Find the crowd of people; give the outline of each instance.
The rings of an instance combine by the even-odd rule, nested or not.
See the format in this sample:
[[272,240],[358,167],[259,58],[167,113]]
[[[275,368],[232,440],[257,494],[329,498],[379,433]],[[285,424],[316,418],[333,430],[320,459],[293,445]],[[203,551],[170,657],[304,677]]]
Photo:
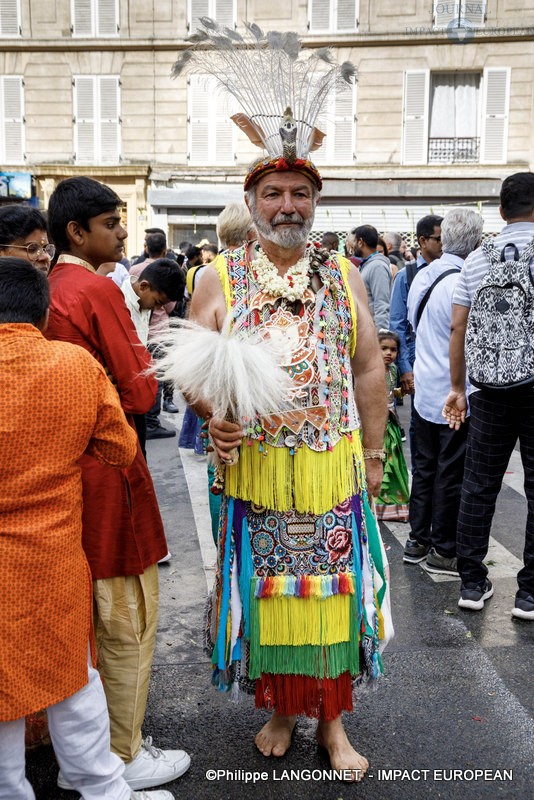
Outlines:
[[[202,418],[224,475],[225,491],[213,511],[213,534],[220,553],[207,624],[215,686],[254,693],[257,706],[274,712],[255,740],[264,756],[282,756],[290,746],[298,714],[317,717],[317,740],[328,751],[332,767],[360,779],[368,765],[345,736],[341,712],[351,710],[355,682],[380,677],[382,648],[391,635],[387,562],[375,519],[410,521],[403,561],[461,578],[459,607],[478,612],[494,592],[484,560],[497,496],[512,449],[519,438],[528,504],[524,557],[512,616],[534,621],[534,520],[532,398],[521,315],[532,325],[533,289],[526,312],[516,296],[529,292],[534,264],[534,174],[521,172],[503,181],[500,206],[506,227],[490,244],[484,243],[482,215],[464,207],[418,221],[416,260],[406,259],[402,236],[363,224],[348,233],[343,256],[338,236],[327,231],[318,244],[308,244],[322,181],[314,167],[269,169],[263,161],[247,174],[244,204],[232,204],[220,214],[217,248],[184,244],[185,253],[170,253],[162,230],[148,228],[143,255],[126,267],[120,198],[106,186],[85,177],[62,180],[51,197],[47,214],[23,204],[0,207],[0,388],[2,393],[0,535],[0,798],[33,798],[24,774],[25,717],[45,709],[59,767],[58,786],[78,789],[84,798],[172,798],[166,790],[144,791],[177,779],[189,769],[190,756],[182,750],[162,750],[142,733],[158,617],[158,563],[170,557],[146,455],[146,439],[168,437],[159,421],[160,408],[175,414],[174,386],[153,377],[152,364],[160,358],[158,338],[176,309],[208,329],[220,332],[229,313],[241,335],[274,330],[292,345],[284,367],[296,381],[289,412],[250,422],[214,417],[210,401],[192,402],[187,411],[196,435]],[[411,396],[411,491],[396,406],[405,395]],[[514,359],[496,365],[510,318],[516,321]],[[493,328],[496,369],[484,349]],[[508,276],[499,290],[499,270]]]

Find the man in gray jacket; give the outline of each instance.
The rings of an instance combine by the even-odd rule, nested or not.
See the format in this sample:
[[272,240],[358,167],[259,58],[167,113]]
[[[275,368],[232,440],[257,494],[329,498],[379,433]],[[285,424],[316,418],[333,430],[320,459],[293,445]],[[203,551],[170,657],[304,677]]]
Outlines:
[[378,231],[372,225],[363,225],[354,229],[353,233],[355,241],[354,255],[362,259],[360,267],[360,273],[367,291],[369,307],[377,329],[388,328],[390,312],[390,300],[392,280],[391,264],[388,258],[377,251],[378,239]]

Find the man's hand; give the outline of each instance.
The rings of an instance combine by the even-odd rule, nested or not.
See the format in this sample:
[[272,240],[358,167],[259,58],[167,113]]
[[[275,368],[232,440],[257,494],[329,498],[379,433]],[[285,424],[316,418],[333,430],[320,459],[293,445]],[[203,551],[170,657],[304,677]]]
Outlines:
[[374,458],[376,459],[366,459],[365,462],[366,475],[368,492],[370,496],[375,497],[379,495],[383,477],[383,465],[380,459]]
[[232,461],[231,451],[239,447],[241,443],[244,433],[240,424],[231,422],[224,419],[212,417],[209,422],[209,433],[218,456],[222,463],[227,463]]
[[407,394],[414,394],[414,376],[413,372],[405,372],[400,377],[400,384],[404,395]]
[[467,411],[467,400],[465,392],[459,392],[451,390],[446,400],[442,411],[442,415],[447,421],[451,429],[459,430],[461,424],[465,422]]

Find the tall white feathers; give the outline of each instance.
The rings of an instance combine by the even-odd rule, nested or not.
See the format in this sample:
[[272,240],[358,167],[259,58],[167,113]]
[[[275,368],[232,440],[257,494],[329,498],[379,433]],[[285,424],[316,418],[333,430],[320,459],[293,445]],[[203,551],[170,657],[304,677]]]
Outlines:
[[158,344],[163,356],[157,360],[154,369],[159,379],[172,381],[193,405],[201,400],[211,406],[214,416],[236,420],[265,415],[289,407],[288,394],[294,385],[288,375],[279,365],[283,357],[280,347],[271,340],[251,335],[244,337],[230,327],[230,318],[226,322],[222,333],[209,330],[190,321],[182,320],[160,339]]
[[[334,63],[330,50],[326,48],[313,49],[308,57],[301,57],[301,43],[297,33],[272,31],[265,33],[254,23],[245,23],[247,33],[243,36],[207,17],[201,17],[201,27],[188,39],[193,45],[181,53],[172,70],[173,77],[185,72],[204,74],[215,78],[219,86],[236,98],[241,111],[239,124],[255,144],[261,144],[272,159],[281,156],[284,150],[280,129],[286,109],[290,108],[297,125],[296,157],[306,159],[318,141],[316,125],[332,90],[349,86],[356,74],[355,67],[348,61],[339,66]],[[244,114],[256,135],[252,137],[242,121]]]

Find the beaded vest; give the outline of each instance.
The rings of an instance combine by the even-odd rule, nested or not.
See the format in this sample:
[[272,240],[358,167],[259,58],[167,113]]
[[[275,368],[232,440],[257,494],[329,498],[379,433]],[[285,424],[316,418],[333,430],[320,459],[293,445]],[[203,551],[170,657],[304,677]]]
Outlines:
[[[271,337],[283,337],[284,349],[288,354],[283,365],[295,384],[291,399],[292,409],[257,419],[242,421],[246,437],[241,448],[240,462],[227,470],[227,493],[267,504],[269,499],[261,492],[254,494],[249,475],[253,453],[261,453],[264,458],[263,473],[270,472],[268,463],[282,448],[297,462],[303,462],[307,449],[317,456],[337,450],[335,461],[341,460],[336,472],[346,471],[346,459],[354,449],[352,432],[359,428],[359,420],[355,404],[350,359],[355,347],[356,335],[354,303],[347,281],[349,264],[335,255],[315,268],[321,283],[316,293],[309,287],[301,301],[291,302],[282,297],[273,297],[264,293],[256,281],[249,251],[246,247],[225,253],[213,263],[220,277],[228,308],[238,330],[263,330]],[[325,494],[344,499],[348,496],[341,487]],[[298,499],[289,500],[280,507],[294,502],[298,510]],[[303,506],[318,505],[311,501],[303,501]]]

